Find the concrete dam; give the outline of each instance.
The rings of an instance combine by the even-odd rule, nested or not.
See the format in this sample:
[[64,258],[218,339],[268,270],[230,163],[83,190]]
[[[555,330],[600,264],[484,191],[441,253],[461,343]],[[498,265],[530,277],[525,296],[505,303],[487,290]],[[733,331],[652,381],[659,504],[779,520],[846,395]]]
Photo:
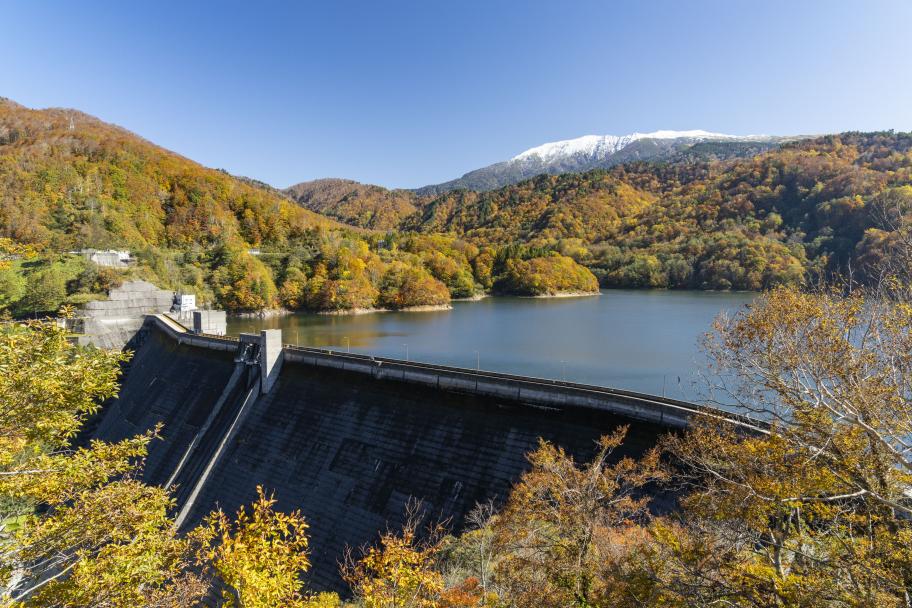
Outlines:
[[175,487],[177,521],[183,529],[196,524],[217,506],[230,513],[255,498],[257,484],[275,493],[281,510],[301,509],[311,527],[311,586],[316,589],[343,589],[337,566],[346,546],[357,548],[375,540],[379,532],[400,527],[410,497],[421,499],[430,517],[449,518],[452,530],[459,532],[466,514],[480,501],[503,498],[528,465],[525,456],[543,438],[562,446],[580,460],[593,454],[597,438],[623,424],[631,425],[622,454],[637,455],[654,445],[661,434],[685,427],[694,415],[720,416],[721,412],[669,399],[591,386],[283,345],[276,329],[232,338],[192,333],[165,315],[149,315],[130,346],[136,351],[124,378],[119,397],[106,405],[90,430],[93,437],[113,442],[163,424],[162,440],[152,443],[144,472],[146,482]]

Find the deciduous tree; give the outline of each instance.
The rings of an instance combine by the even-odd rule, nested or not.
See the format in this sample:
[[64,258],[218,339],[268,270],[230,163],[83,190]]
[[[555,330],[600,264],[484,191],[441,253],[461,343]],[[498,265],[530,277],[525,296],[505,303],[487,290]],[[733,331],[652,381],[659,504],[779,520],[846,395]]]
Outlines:
[[299,511],[284,513],[274,510],[275,498],[271,495],[267,496],[262,487],[257,487],[258,496],[249,509],[242,506],[233,522],[220,510],[210,515],[205,526],[213,537],[213,545],[204,556],[211,563],[226,588],[222,595],[226,605],[238,608],[271,608],[277,606],[304,608],[309,605],[303,590],[301,576],[309,567],[307,525]]

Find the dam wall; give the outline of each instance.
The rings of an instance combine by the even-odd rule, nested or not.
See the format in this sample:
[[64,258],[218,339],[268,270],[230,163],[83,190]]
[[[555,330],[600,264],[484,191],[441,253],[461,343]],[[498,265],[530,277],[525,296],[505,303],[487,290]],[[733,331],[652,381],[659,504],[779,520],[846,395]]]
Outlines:
[[[363,374],[379,380],[391,380],[434,387],[439,390],[474,394],[478,396],[519,401],[528,405],[580,407],[606,410],[634,420],[650,421],[670,428],[685,428],[693,416],[721,417],[735,419],[740,423],[752,426],[754,422],[731,413],[689,402],[631,391],[563,381],[408,361],[321,349],[284,345],[282,358],[287,361]],[[236,339],[231,337],[189,333],[177,323],[168,323],[158,316],[151,316],[148,322],[153,323],[182,343],[218,350],[233,350]]]
[[[180,524],[185,530],[218,506],[230,513],[255,498],[257,484],[276,493],[280,510],[301,509],[310,524],[312,568],[309,577],[312,588],[344,590],[337,568],[346,548],[374,542],[379,532],[400,527],[407,501],[418,497],[430,517],[448,520],[455,533],[461,529],[465,516],[478,502],[502,499],[528,466],[525,455],[536,448],[540,438],[556,443],[580,460],[592,456],[599,436],[629,424],[628,437],[617,455],[638,455],[655,445],[660,435],[681,428],[694,415],[722,415],[695,405],[629,392],[530,378],[287,346],[268,356],[275,364],[264,369],[260,350],[277,338],[243,334],[239,339],[189,333],[171,318],[150,315],[136,341],[137,351],[118,398],[105,406],[94,436],[106,440],[122,439],[162,424],[162,440],[152,444],[144,476],[149,483],[174,486]],[[659,495],[658,508],[671,508],[672,498]]]
[[181,345],[165,333],[144,328],[133,341],[132,345],[136,350],[121,384],[118,398],[106,404],[93,436],[110,441],[121,440],[150,430],[162,424],[161,439],[151,445],[144,472],[147,481],[162,485],[168,480],[196,433],[202,426],[228,383],[234,370],[234,351],[196,348]]

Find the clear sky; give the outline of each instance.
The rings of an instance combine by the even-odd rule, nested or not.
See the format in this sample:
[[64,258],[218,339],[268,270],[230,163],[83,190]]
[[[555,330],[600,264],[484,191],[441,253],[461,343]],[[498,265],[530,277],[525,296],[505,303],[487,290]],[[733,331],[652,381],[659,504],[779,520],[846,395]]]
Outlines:
[[779,0],[542,2],[532,0],[323,2],[177,2],[0,0],[0,94],[30,107],[71,106],[120,125],[203,164],[258,178],[280,187],[319,177],[344,177],[400,188],[442,182],[545,142],[591,134],[616,134],[663,129],[702,129],[737,134],[786,134],[887,129],[912,131],[912,0]]

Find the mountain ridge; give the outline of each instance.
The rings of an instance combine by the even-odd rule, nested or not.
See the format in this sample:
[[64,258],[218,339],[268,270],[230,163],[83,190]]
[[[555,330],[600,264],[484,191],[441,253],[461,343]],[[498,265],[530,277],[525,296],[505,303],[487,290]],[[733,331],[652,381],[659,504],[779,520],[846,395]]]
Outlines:
[[724,158],[741,157],[742,144],[754,144],[750,149],[751,154],[774,148],[786,142],[804,138],[806,136],[732,135],[701,130],[679,131],[661,130],[648,133],[637,132],[625,135],[587,135],[577,138],[546,143],[523,151],[509,159],[470,171],[453,180],[421,187],[412,190],[421,196],[436,195],[459,189],[486,191],[513,184],[541,174],[557,175],[565,173],[577,173],[638,160],[664,160],[671,159],[698,144],[713,142],[719,144],[716,152]]
[[[80,305],[97,298],[124,279],[140,278],[175,291],[196,294],[198,305],[214,305],[230,312],[250,312],[281,307],[291,310],[334,311],[444,306],[453,298],[472,297],[482,291],[536,296],[598,289],[595,276],[570,258],[543,252],[519,260],[495,259],[493,253],[447,235],[390,235],[371,230],[357,230],[306,209],[264,182],[207,167],[152,143],[126,129],[71,109],[30,109],[15,102],[0,102],[0,237],[33,249],[35,256],[14,259],[0,269],[0,309],[22,316],[56,312],[62,304]],[[99,268],[74,251],[85,249],[129,249],[135,262],[123,269]],[[395,204],[407,204],[412,194],[388,196],[383,189],[366,187],[359,189]],[[530,283],[516,268],[535,267],[537,280]],[[321,186],[351,188],[351,183],[330,181]]]
[[323,178],[297,183],[281,191],[284,195],[310,211],[334,218],[359,228],[382,230],[389,230],[397,228],[400,220],[417,210],[418,196],[408,190],[392,189],[341,178]]
[[[764,142],[702,141],[668,155],[668,162],[628,162],[585,172],[570,172],[557,175],[542,174],[490,191],[455,190],[413,199],[418,210],[389,222],[405,234],[447,234],[499,252],[554,251],[570,256],[594,272],[603,286],[759,290],[775,285],[852,271],[858,279],[889,255],[894,230],[882,222],[880,208],[912,209],[912,134],[888,131],[867,133],[849,132],[782,143],[764,151]],[[640,153],[639,145],[654,145],[657,140],[645,139],[626,147]],[[352,219],[329,213],[344,223]],[[731,146],[739,147],[733,158]]]
[[680,131],[661,130],[649,133],[642,133],[636,132],[620,136],[614,135],[587,135],[567,140],[562,140],[546,143],[526,150],[511,158],[510,161],[520,161],[534,157],[546,160],[578,154],[602,157],[612,154],[640,139],[678,139],[711,140],[725,140],[759,138],[765,138],[769,136],[737,136],[700,130]]
[[344,178],[321,178],[298,183],[278,191],[311,211],[359,228],[389,230],[401,227],[401,223],[436,198],[457,190],[489,192],[544,175],[560,175],[609,168],[623,163],[646,161],[675,163],[725,160],[754,156],[787,142],[802,139],[806,136],[734,135],[699,130],[681,131],[661,130],[648,133],[637,132],[625,135],[588,135],[572,139],[546,143],[527,149],[508,160],[465,174],[462,178],[441,184],[415,189],[388,188]]
[[[706,138],[678,146],[679,138],[638,138],[604,157],[613,164],[585,172],[538,173],[521,182],[489,191],[458,190],[434,196],[335,179],[304,183],[282,193],[261,182],[207,168],[118,127],[72,110],[32,110],[2,101],[0,115],[0,235],[37,248],[45,258],[9,269],[6,298],[24,311],[53,311],[67,294],[91,295],[101,283],[90,271],[72,273],[59,252],[82,248],[126,247],[137,251],[136,274],[177,290],[186,288],[230,311],[250,311],[282,305],[290,309],[321,310],[432,305],[482,292],[533,295],[566,291],[561,277],[572,276],[579,287],[592,290],[595,277],[603,287],[652,287],[757,290],[850,271],[857,277],[890,255],[895,229],[883,221],[883,209],[912,210],[912,134],[895,132],[847,133],[791,142],[735,141]],[[53,284],[55,292],[46,298],[38,289]],[[32,294],[48,304],[34,304]]]

